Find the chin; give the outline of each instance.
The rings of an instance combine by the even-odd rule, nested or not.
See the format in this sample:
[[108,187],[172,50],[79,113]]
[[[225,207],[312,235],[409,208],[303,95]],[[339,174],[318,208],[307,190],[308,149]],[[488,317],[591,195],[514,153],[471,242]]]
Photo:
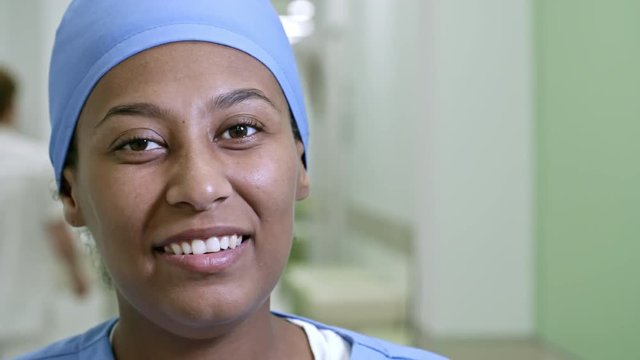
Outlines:
[[187,287],[175,287],[161,295],[151,296],[144,300],[127,299],[119,293],[118,298],[121,317],[143,317],[149,322],[167,331],[185,338],[198,339],[211,338],[231,328],[235,328],[260,309],[266,307],[268,312],[270,291],[257,292],[255,287],[248,286],[244,289],[238,287],[210,285],[206,287],[199,286]]

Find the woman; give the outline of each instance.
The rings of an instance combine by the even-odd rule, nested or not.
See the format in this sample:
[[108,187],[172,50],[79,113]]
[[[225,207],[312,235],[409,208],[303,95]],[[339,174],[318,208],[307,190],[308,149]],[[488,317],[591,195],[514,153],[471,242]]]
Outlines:
[[50,84],[52,134],[50,150],[68,223],[89,228],[118,294],[119,318],[100,325],[82,335],[58,343],[24,358],[151,359],[441,359],[422,350],[406,348],[285,314],[271,314],[268,299],[285,266],[292,242],[294,201],[307,197],[309,186],[304,157],[308,134],[302,95],[292,53],[277,16],[267,0],[205,0],[175,1],[74,0],[58,29],[51,65]]

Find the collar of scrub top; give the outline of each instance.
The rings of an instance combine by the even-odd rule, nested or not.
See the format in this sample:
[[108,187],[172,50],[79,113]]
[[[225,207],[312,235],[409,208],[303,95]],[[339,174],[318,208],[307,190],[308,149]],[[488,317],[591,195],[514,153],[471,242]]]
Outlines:
[[80,112],[91,91],[104,74],[126,59],[142,51],[164,44],[182,41],[205,41],[232,47],[253,56],[270,70],[278,82],[288,102],[289,108],[298,127],[305,149],[305,164],[309,141],[309,131],[302,90],[293,52],[276,12],[268,0],[73,0],[67,10],[57,31],[51,60],[49,78],[49,102],[51,126],[52,130],[49,151],[59,188],[61,181],[61,173]]

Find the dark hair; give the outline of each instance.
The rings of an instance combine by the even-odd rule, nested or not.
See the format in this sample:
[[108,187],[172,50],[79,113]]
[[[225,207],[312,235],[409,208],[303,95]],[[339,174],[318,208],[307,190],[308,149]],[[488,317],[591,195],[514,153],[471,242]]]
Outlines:
[[6,114],[11,108],[16,90],[16,84],[12,76],[4,69],[0,68],[0,119],[4,118]]

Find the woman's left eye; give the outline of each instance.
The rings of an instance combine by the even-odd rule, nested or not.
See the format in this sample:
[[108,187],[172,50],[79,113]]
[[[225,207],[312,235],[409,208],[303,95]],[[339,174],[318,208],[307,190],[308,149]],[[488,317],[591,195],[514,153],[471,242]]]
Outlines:
[[254,126],[245,124],[238,124],[229,128],[222,134],[222,138],[227,139],[238,139],[245,138],[257,133],[258,129]]

